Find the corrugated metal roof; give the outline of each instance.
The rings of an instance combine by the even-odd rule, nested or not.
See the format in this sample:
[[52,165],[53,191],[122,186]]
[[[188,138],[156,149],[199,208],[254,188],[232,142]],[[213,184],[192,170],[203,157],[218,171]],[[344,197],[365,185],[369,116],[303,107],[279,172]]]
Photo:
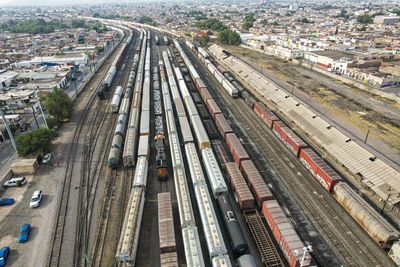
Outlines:
[[225,66],[231,69],[267,99],[271,101],[277,105],[279,111],[283,113],[287,119],[294,122],[302,131],[306,133],[317,143],[322,147],[342,165],[346,168],[354,175],[358,177],[382,198],[386,199],[390,193],[390,201],[392,204],[400,202],[400,173],[371,153],[355,141],[344,134],[322,118],[318,117],[313,109],[300,103],[296,97],[291,96],[285,91],[279,88],[269,80],[240,60],[233,56],[222,59],[223,52],[222,48],[216,45],[212,45],[209,49],[212,54],[221,59]]

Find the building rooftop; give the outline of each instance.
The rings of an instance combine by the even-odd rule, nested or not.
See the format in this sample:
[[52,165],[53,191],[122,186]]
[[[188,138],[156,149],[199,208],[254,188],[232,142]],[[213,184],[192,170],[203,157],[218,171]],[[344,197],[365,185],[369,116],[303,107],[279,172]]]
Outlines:
[[323,51],[316,51],[312,53],[322,56],[325,56],[331,58],[335,60],[338,60],[344,58],[348,58],[353,59],[356,55],[355,53],[345,52],[346,51],[330,50],[327,50]]

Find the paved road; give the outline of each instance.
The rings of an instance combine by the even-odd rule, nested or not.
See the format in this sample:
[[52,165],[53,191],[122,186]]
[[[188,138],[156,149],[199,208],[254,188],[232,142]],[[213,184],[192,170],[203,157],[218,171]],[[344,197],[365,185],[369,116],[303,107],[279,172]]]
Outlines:
[[[354,126],[351,122],[344,120],[315,101],[308,95],[304,92],[294,88],[294,95],[302,101],[313,108],[319,115],[339,129],[344,133],[353,139],[357,140],[359,144],[368,150],[377,155],[388,164],[400,172],[400,153],[387,144],[380,141],[371,136],[368,137],[367,144],[363,143],[366,135],[364,131]],[[275,76],[271,71],[262,69],[260,65],[240,55],[236,55],[255,69],[261,71],[263,75],[274,82],[289,93],[292,92],[292,85]],[[334,83],[330,80],[330,84]]]

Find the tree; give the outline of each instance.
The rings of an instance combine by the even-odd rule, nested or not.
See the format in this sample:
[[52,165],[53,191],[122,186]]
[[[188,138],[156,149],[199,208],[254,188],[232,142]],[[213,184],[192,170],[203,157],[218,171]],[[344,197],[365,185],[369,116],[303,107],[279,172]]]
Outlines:
[[51,115],[59,121],[62,121],[66,119],[69,119],[72,113],[73,108],[73,104],[71,99],[69,97],[62,89],[57,88],[52,92],[48,93],[44,98],[43,102],[49,113]]
[[241,39],[239,34],[229,29],[224,29],[226,30],[221,31],[218,36],[218,41],[223,44],[239,45],[241,43]]
[[305,23],[313,23],[307,19],[308,18],[303,17],[300,21],[300,22]]
[[365,15],[359,15],[357,18],[357,22],[361,23],[362,24],[368,24],[372,23],[373,19],[373,15],[363,14]]
[[248,31],[252,26],[253,28],[253,22],[247,21],[245,21],[242,26],[242,28],[246,31]]
[[202,36],[199,38],[199,42],[201,46],[207,46],[209,42],[210,38],[209,36]]
[[32,155],[42,154],[47,153],[50,149],[51,142],[57,137],[57,133],[53,130],[45,128],[41,128],[31,132],[27,132],[27,133],[16,137],[17,149],[19,154],[23,156]]
[[84,28],[86,27],[85,20],[81,19],[75,19],[77,20],[72,20],[71,24],[73,28]]
[[227,28],[222,22],[217,19],[211,19],[204,21],[200,21],[196,23],[196,27],[202,29],[210,29],[216,31],[221,31]]

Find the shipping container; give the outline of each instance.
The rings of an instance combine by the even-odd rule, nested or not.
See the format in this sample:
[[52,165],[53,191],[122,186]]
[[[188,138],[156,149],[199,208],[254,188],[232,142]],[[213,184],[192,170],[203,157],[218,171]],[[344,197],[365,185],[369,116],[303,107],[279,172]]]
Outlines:
[[332,191],[334,185],[338,182],[342,180],[340,176],[326,163],[310,148],[303,148],[300,152],[299,158],[300,160],[318,181],[327,191]]
[[248,160],[249,158],[249,156],[238,138],[237,138],[236,134],[232,133],[228,133],[225,137],[226,142],[234,159],[238,166],[240,166],[240,162],[243,160]]
[[266,107],[265,105],[260,102],[256,102],[253,106],[253,109],[255,112],[263,121],[269,128],[273,128],[272,127],[274,121],[279,121],[279,118]]
[[282,123],[278,121],[273,123],[273,130],[276,136],[278,136],[282,141],[289,149],[292,153],[298,156],[300,152],[300,149],[305,147],[308,145],[299,137],[288,127]]

